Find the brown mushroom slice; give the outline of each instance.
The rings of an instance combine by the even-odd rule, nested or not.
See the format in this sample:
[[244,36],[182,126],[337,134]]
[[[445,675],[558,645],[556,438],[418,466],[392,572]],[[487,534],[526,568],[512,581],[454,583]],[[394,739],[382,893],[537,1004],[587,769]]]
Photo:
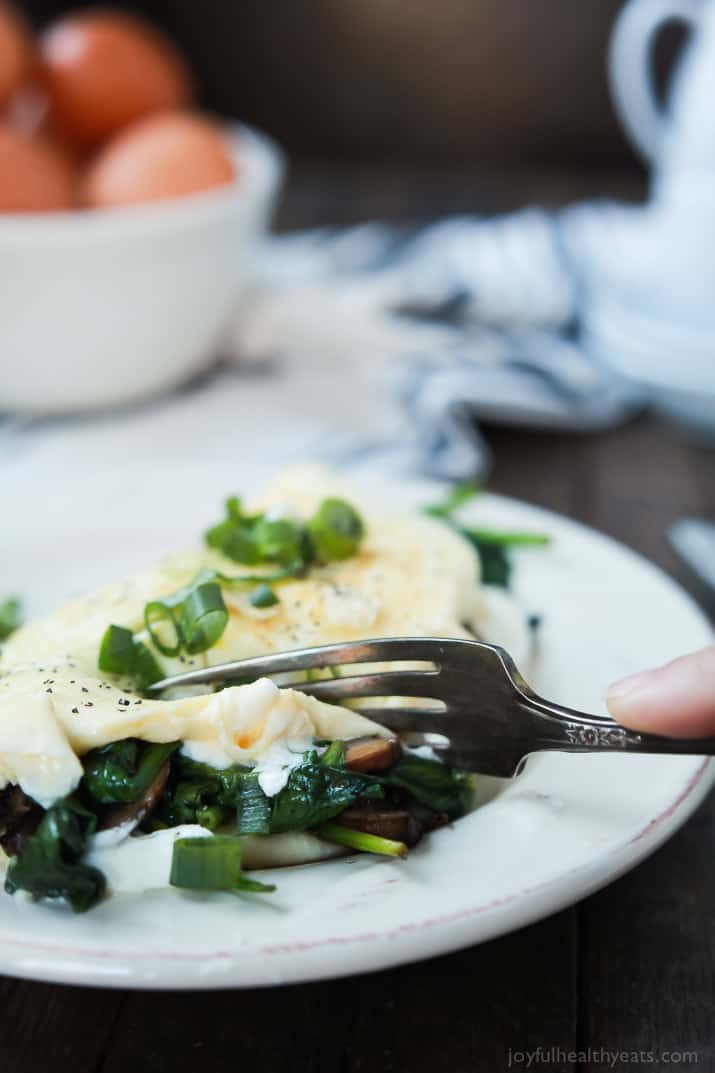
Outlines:
[[449,816],[443,812],[435,813],[428,817],[420,820],[420,828],[422,835],[446,826],[450,824]]
[[135,821],[135,825],[139,823],[156,808],[165,788],[170,770],[170,760],[167,759],[157,773],[154,779],[144,792],[136,801],[110,808],[104,815],[99,824],[99,830],[105,830],[126,824]]
[[393,766],[400,759],[402,751],[401,743],[398,738],[383,738],[370,736],[354,739],[346,743],[345,760],[345,767],[353,771],[368,772],[384,770]]
[[339,824],[357,831],[404,843],[409,846],[414,846],[420,838],[421,830],[418,821],[406,810],[390,810],[371,807],[345,809],[335,820]]
[[19,786],[9,786],[0,791],[0,846],[8,856],[14,856],[21,853],[27,841],[36,831],[44,814],[42,808],[31,798],[24,793]]

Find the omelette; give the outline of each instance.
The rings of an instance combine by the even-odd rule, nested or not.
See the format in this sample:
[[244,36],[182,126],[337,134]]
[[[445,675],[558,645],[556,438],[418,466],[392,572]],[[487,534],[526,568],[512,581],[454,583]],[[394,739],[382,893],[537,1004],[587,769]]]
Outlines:
[[68,603],[48,617],[19,629],[0,650],[0,836],[6,891],[35,898],[64,899],[76,912],[88,909],[108,893],[166,886],[222,891],[271,889],[244,871],[315,860],[352,850],[403,857],[422,835],[459,817],[469,806],[472,780],[421,751],[409,750],[375,720],[263,679],[222,688],[152,693],[150,683],[181,671],[309,645],[397,635],[475,637],[506,644],[520,655],[527,635],[522,616],[503,594],[490,593],[480,582],[479,558],[466,540],[437,517],[390,514],[358,501],[336,478],[314,469],[298,469],[284,474],[253,504],[229,499],[226,514],[195,547],[137,576]]

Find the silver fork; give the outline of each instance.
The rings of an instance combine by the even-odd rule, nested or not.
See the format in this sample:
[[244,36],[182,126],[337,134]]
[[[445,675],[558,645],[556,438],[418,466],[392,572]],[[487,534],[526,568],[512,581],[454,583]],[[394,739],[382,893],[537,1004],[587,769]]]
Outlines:
[[[383,638],[307,648],[232,662],[182,673],[153,684],[152,691],[178,686],[221,683],[341,667],[340,676],[310,681],[281,680],[280,684],[337,704],[369,698],[405,698],[404,703],[386,707],[361,707],[356,710],[398,733],[410,732],[410,743],[427,742],[449,764],[490,775],[509,776],[516,774],[527,756],[538,751],[715,755],[715,738],[675,739],[631,731],[609,718],[582,713],[541,698],[528,685],[505,650],[486,643],[462,639]],[[349,665],[417,662],[427,665],[417,669],[385,669],[342,673]]]

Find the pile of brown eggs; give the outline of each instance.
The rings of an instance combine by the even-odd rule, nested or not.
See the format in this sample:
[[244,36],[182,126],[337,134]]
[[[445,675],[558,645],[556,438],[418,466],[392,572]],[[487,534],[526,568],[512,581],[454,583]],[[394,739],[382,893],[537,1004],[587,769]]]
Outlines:
[[80,11],[66,15],[35,38],[20,13],[4,0],[0,0],[0,213],[99,209],[169,199],[220,186],[235,180],[236,166],[220,122],[193,109],[194,89],[190,69],[176,48],[157,29],[135,16],[108,10]]

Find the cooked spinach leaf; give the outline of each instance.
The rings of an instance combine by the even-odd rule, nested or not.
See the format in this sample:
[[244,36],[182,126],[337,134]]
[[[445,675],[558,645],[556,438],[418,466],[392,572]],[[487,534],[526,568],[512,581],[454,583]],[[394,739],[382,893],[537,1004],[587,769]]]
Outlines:
[[103,805],[131,803],[137,800],[150,786],[167,758],[179,748],[180,742],[162,744],[148,743],[129,738],[93,750],[83,758],[85,772],[82,782],[82,792],[98,803]]
[[460,527],[459,531],[472,545],[478,554],[481,566],[481,580],[485,584],[508,588],[511,581],[512,566],[507,548],[497,544],[489,544],[479,540],[470,534],[469,530]]
[[178,754],[173,758],[168,787],[158,809],[157,817],[170,826],[191,823],[196,823],[213,830],[232,819],[236,811],[242,777],[248,773],[249,769],[236,766],[221,769],[217,769]]
[[302,764],[291,771],[286,786],[272,800],[271,833],[310,829],[333,818],[359,798],[384,796],[384,792],[378,781],[367,775],[321,764],[315,752],[307,752]]
[[30,837],[21,854],[11,859],[5,882],[5,889],[9,894],[22,889],[39,898],[65,898],[75,913],[86,911],[104,895],[106,884],[103,874],[98,870],[80,862],[89,838],[95,832],[97,821],[95,815],[83,806],[75,796],[69,796],[55,803],[45,814],[35,834]]
[[468,774],[456,771],[436,761],[417,756],[405,755],[395,766],[379,777],[382,784],[405,792],[416,802],[438,813],[446,813],[450,819],[460,818],[468,809],[473,791],[472,777]]
[[256,774],[244,766],[217,770],[177,755],[173,761],[169,785],[157,817],[170,826],[186,823],[198,823],[212,830],[235,819],[238,834],[264,834],[309,830],[327,822],[359,799],[387,797],[400,804],[435,813],[445,813],[452,819],[462,815],[467,809],[471,792],[470,777],[454,771],[437,762],[408,755],[380,776],[344,769],[345,745],[336,741],[320,756],[312,750],[305,753],[302,763],[290,772],[286,786],[273,797],[266,796]]

